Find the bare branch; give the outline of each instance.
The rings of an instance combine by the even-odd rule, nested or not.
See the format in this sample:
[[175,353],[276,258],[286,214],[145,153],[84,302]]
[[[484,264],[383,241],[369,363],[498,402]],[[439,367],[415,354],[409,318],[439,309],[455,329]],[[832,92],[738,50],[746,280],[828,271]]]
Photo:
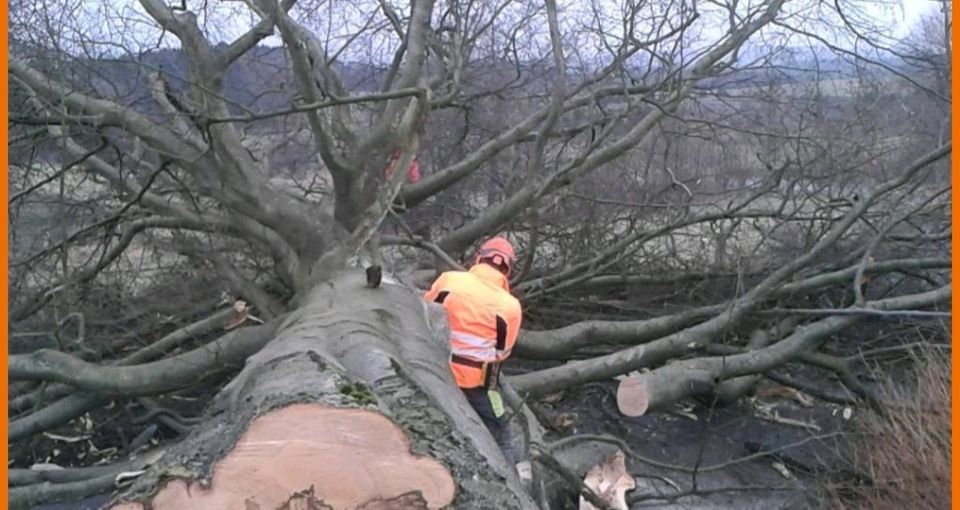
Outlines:
[[239,329],[201,347],[174,357],[140,365],[126,366],[104,366],[96,365],[57,351],[43,349],[27,355],[15,355],[10,357],[10,377],[14,379],[35,379],[59,382],[72,385],[81,389],[101,394],[144,395],[159,393],[195,384],[198,380],[224,370],[242,366],[245,359],[258,350],[269,341],[276,326],[274,322],[273,325],[255,326]]

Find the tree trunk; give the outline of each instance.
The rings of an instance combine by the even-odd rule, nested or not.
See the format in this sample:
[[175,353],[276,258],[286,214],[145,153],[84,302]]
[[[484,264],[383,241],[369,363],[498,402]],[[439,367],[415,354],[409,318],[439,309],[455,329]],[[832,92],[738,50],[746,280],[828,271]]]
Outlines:
[[219,393],[205,412],[203,424],[170,450],[114,502],[114,509],[246,508],[251,509],[306,508],[535,508],[517,477],[456,385],[449,371],[446,320],[440,307],[424,302],[414,291],[388,281],[378,288],[365,288],[363,274],[343,274],[314,288],[301,306],[281,324],[274,339],[249,359],[241,373]]

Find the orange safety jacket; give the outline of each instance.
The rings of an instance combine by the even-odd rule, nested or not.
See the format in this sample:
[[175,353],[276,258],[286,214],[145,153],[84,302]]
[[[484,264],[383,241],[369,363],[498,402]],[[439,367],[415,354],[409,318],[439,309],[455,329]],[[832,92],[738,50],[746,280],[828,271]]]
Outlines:
[[490,265],[479,262],[467,271],[451,271],[441,274],[424,297],[430,301],[441,303],[447,312],[451,334],[451,357],[450,366],[459,387],[464,388],[492,387],[496,384],[500,364],[509,357],[518,335],[522,316],[520,303],[509,291],[509,284],[506,276]]

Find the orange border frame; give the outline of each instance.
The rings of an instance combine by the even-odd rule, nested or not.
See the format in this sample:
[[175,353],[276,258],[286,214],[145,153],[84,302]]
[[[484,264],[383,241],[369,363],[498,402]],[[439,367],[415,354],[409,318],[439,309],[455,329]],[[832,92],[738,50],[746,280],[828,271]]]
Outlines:
[[[959,406],[956,397],[960,388],[960,382],[957,377],[957,366],[960,361],[960,354],[957,350],[957,344],[953,341],[953,337],[960,329],[960,304],[954,294],[951,298],[951,374],[951,421],[952,425],[951,436],[951,508],[956,509],[960,508],[960,484],[955,476],[960,469],[958,437],[960,438],[957,428]],[[951,214],[951,259],[952,263],[951,274],[951,283],[953,290],[957,290],[953,279],[960,264],[960,236],[952,222],[960,216],[960,205],[957,201],[960,197],[955,186],[960,170],[956,155],[951,153],[951,164],[952,203]],[[960,36],[952,18],[954,13],[951,1],[951,95],[951,100],[957,98],[960,93],[960,72],[957,67],[956,48]],[[960,132],[960,113],[955,102],[951,102],[951,136]]]
[[[0,376],[2,380],[0,387],[0,401],[6,402],[8,398],[8,285],[8,208],[0,208],[0,230],[2,234],[0,260],[4,269],[0,274],[0,323],[2,327],[0,347]],[[0,2],[0,14],[6,22],[0,31],[0,62],[4,71],[0,74],[0,107],[3,117],[0,127],[0,138],[3,142],[0,152],[0,167],[5,175],[8,171],[8,58],[9,54],[8,39],[9,22],[7,2]],[[960,435],[957,430],[958,412],[960,408],[955,397],[960,389],[960,383],[956,376],[956,368],[960,359],[955,344],[951,350],[952,366],[952,383],[951,408],[952,412],[951,477],[951,508],[960,509],[960,484],[954,475],[960,468],[958,439]],[[952,230],[951,255],[953,276],[960,265],[960,235],[953,229],[952,220],[960,216],[960,195],[953,186],[951,226]],[[951,83],[952,99],[960,95],[960,72],[957,67],[956,50],[960,35],[952,24],[951,40],[953,47],[951,67]],[[960,304],[954,295],[952,299],[951,336],[960,330]],[[960,132],[960,115],[956,103],[952,103],[951,135]],[[8,508],[8,486],[5,482],[0,488],[0,509]],[[9,451],[5,449],[0,456],[4,480],[8,478]],[[0,197],[5,204],[8,199],[8,188],[9,178],[5,176],[0,182]],[[951,174],[954,182],[960,174],[960,165],[955,157],[951,156]],[[7,436],[9,415],[5,414],[0,421],[0,435]]]
[[[0,167],[6,175],[0,181],[0,193],[3,203],[8,203],[8,121],[9,117],[8,104],[8,56],[9,52],[8,39],[9,22],[8,11],[8,2],[0,2],[0,12],[5,23],[0,32],[0,47],[3,51],[0,60],[3,70],[0,74],[0,109],[3,117],[0,123],[0,138],[3,142],[0,151]],[[0,384],[0,401],[8,401],[8,252],[8,231],[9,219],[7,206],[0,209],[0,231],[2,235],[0,254],[3,270],[0,274],[0,323],[3,340],[0,344],[0,355],[3,359],[0,363],[0,376],[3,380]],[[8,497],[8,484],[4,482],[0,491],[0,508],[9,508]],[[9,449],[4,449],[1,456],[4,480],[8,480]],[[9,415],[5,413],[0,423],[0,435],[7,438]]]

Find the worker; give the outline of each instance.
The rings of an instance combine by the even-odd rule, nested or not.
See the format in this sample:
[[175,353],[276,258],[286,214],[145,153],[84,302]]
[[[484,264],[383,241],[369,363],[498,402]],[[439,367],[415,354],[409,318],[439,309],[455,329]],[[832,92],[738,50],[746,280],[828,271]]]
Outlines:
[[516,259],[511,243],[502,237],[495,237],[485,242],[477,253],[472,266],[466,271],[450,271],[442,273],[425,295],[426,300],[442,304],[446,311],[450,327],[451,354],[450,366],[457,384],[493,436],[508,460],[514,465],[518,460],[511,439],[502,398],[498,389],[501,364],[509,357],[516,342],[521,323],[521,304],[510,292],[508,279]]
[[[421,176],[418,160],[414,157],[411,161],[410,165],[408,168],[407,182],[412,184],[418,182]],[[385,171],[385,176],[388,180],[392,175],[402,153],[401,149],[397,148],[392,151],[392,152]]]

